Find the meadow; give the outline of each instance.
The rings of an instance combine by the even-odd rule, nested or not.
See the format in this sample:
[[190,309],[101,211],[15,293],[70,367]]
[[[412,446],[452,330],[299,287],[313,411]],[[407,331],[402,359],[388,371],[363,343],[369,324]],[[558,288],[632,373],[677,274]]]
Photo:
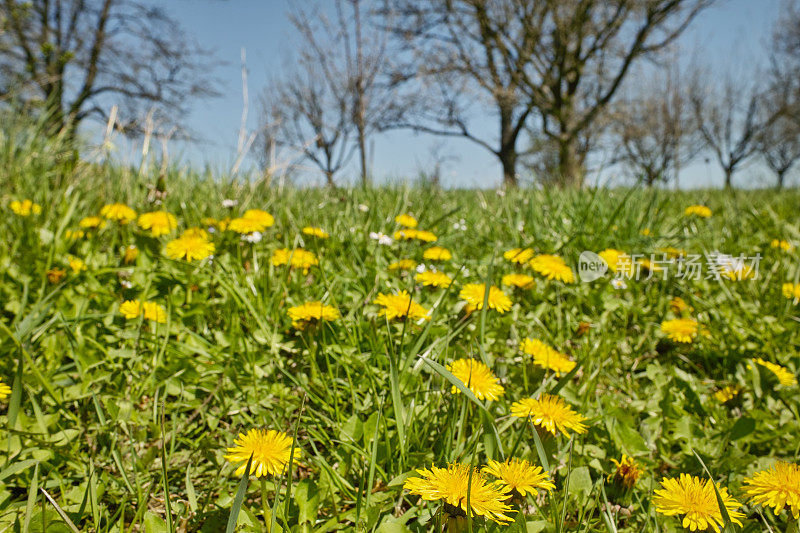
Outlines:
[[[0,530],[33,532],[298,531],[672,532],[685,530],[797,531],[800,500],[798,384],[798,247],[798,191],[678,191],[629,189],[447,191],[419,186],[329,190],[291,188],[169,167],[133,169],[111,164],[84,163],[34,138],[1,138],[0,277]],[[600,253],[611,268],[592,282],[579,277],[579,255],[585,251]],[[700,275],[687,275],[687,264],[701,266]]]

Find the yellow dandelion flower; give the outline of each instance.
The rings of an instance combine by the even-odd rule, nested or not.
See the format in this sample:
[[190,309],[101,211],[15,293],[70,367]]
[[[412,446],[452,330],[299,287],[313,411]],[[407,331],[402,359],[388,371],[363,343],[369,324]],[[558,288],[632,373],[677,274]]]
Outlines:
[[[486,288],[485,284],[479,283],[475,284],[465,284],[459,294],[459,297],[467,302],[466,309],[467,313],[483,309]],[[511,299],[500,289],[494,286],[490,286],[488,298],[488,307],[499,312],[501,314],[511,309],[512,303]]]
[[597,253],[606,263],[610,271],[614,273],[618,273],[625,277],[632,278],[635,273],[635,266],[631,256],[624,252],[619,250],[609,248]]
[[160,305],[154,302],[144,302],[137,300],[127,300],[121,304],[119,310],[123,317],[129,320],[137,318],[142,314],[146,320],[150,320],[160,323],[166,323],[166,310]]
[[177,228],[177,220],[175,216],[165,211],[157,211],[141,214],[138,218],[138,225],[145,230],[149,230],[153,237],[157,237],[168,234]]
[[434,467],[416,470],[421,477],[409,477],[404,483],[403,488],[427,501],[443,501],[447,512],[454,517],[466,515],[468,500],[471,515],[483,517],[498,523],[507,523],[513,520],[507,515],[513,510],[506,502],[509,496],[509,489],[498,484],[488,482],[484,474],[468,465],[454,462],[445,468]]
[[483,472],[499,479],[498,484],[524,497],[528,494],[536,495],[539,489],[551,492],[556,488],[547,471],[538,466],[534,466],[524,459],[510,458],[503,462],[492,460],[487,461],[487,466],[483,468]]
[[664,247],[659,249],[660,252],[665,254],[669,257],[674,259],[684,257],[688,254],[685,250],[674,248],[676,247]]
[[437,271],[425,271],[416,274],[415,278],[417,282],[421,283],[426,286],[445,288],[449,287],[452,283],[452,278],[443,272]]
[[66,230],[64,234],[66,240],[74,240],[79,239],[85,237],[85,232],[82,230]]
[[800,284],[784,283],[782,286],[782,293],[785,298],[792,299],[797,303],[800,299]]
[[702,205],[691,205],[686,208],[684,212],[684,216],[692,216],[692,215],[703,218],[707,218],[711,217],[712,213],[711,209],[706,206]]
[[173,260],[184,259],[188,261],[202,260],[207,258],[215,253],[215,245],[205,238],[193,236],[182,236],[167,243],[165,250],[167,256]]
[[739,395],[742,390],[742,387],[738,385],[729,385],[723,387],[715,392],[714,393],[714,397],[719,403],[723,404],[728,402],[732,400]]
[[[252,456],[250,473],[258,477],[281,474],[285,465],[291,458],[293,439],[285,433],[273,430],[251,429],[246,433],[240,433],[234,441],[234,446],[227,449],[227,453],[224,458],[234,464],[242,464],[235,470],[235,475],[242,476],[245,472],[248,462]],[[294,453],[295,457],[299,456],[300,448],[295,448]]]
[[407,271],[414,270],[417,266],[415,261],[412,259],[405,258],[392,263],[388,267],[388,271],[394,271],[398,270]]
[[317,227],[305,227],[301,230],[303,234],[315,237],[321,239],[325,239],[329,238],[329,233],[321,228]]
[[692,343],[698,333],[699,325],[696,320],[689,318],[679,318],[665,321],[661,323],[661,331],[668,336],[669,339],[675,342],[686,343]]
[[[698,530],[703,531],[710,528],[718,532],[724,523],[712,481],[686,474],[680,474],[679,478],[663,478],[661,482],[662,489],[655,490],[653,500],[657,512],[669,516],[684,515],[682,522],[683,527],[694,531]],[[741,506],[728,492],[726,488],[718,487],[720,496],[732,522],[742,526],[740,519],[746,515],[736,510]]]
[[581,434],[587,432],[589,428],[583,423],[587,418],[576,412],[560,397],[544,393],[539,399],[529,398],[513,403],[511,407],[511,415],[520,418],[529,418],[534,425],[541,427],[555,436],[559,431],[569,438],[569,430]]
[[513,273],[504,275],[501,281],[502,285],[515,287],[523,289],[528,289],[534,286],[535,281],[533,277],[525,274]]
[[513,263],[518,264],[523,264],[528,263],[532,259],[534,255],[534,251],[529,248],[521,249],[523,248],[514,248],[503,253],[505,259]]
[[637,481],[642,474],[641,470],[633,458],[623,454],[619,461],[612,458],[611,461],[616,467],[616,471],[607,477],[608,481],[612,481],[616,484],[624,487],[630,489],[634,487]]
[[649,228],[645,228],[640,231],[640,235],[647,237],[653,236],[653,233],[651,229]]
[[68,256],[67,261],[69,266],[73,273],[78,273],[87,269],[85,262],[82,259],[71,256]]
[[301,268],[305,274],[310,268],[319,264],[319,262],[315,254],[306,250],[298,248],[292,250],[287,248],[275,250],[272,255],[271,261],[274,266],[278,266],[289,265],[293,268]]
[[136,212],[125,204],[118,203],[104,205],[101,209],[100,214],[107,219],[116,221],[122,224],[127,224],[135,220],[137,216]]
[[134,262],[137,258],[139,254],[139,249],[134,245],[132,244],[125,247],[123,253],[123,262],[126,264],[130,264]]
[[429,231],[408,228],[406,229],[398,230],[393,235],[394,240],[411,240],[416,239],[425,242],[435,242],[437,239],[436,235]]
[[79,221],[79,227],[89,229],[100,229],[105,227],[106,223],[103,219],[97,216],[88,216],[90,217],[85,217]]
[[255,221],[259,223],[263,227],[256,231],[264,231],[262,230],[274,225],[274,217],[269,213],[263,210],[259,209],[249,209],[242,215],[242,219],[243,218]]
[[571,268],[565,262],[562,258],[556,255],[542,254],[531,259],[529,264],[536,272],[550,280],[557,280],[566,283],[574,283],[574,274]]
[[413,320],[420,319],[430,320],[429,311],[419,304],[413,301],[407,291],[403,290],[396,294],[386,294],[380,293],[374,301],[374,303],[383,307],[378,314],[381,316],[386,316],[388,320],[410,318]]
[[57,267],[49,269],[46,273],[46,277],[51,284],[56,284],[63,280],[66,276],[66,271]]
[[[494,401],[504,394],[504,389],[499,383],[498,379],[486,365],[479,361],[471,359],[458,359],[447,365],[447,369],[458,379],[480,400],[486,399]],[[460,394],[461,390],[454,386],[450,389],[452,394]]]
[[418,221],[414,217],[409,214],[400,214],[395,217],[396,223],[407,228],[416,228],[418,225]]
[[785,240],[777,239],[773,239],[769,245],[773,248],[778,248],[784,251],[790,251],[793,249],[793,245],[789,242]]
[[0,400],[4,400],[5,399],[10,395],[12,391],[11,388],[0,380]]
[[744,479],[744,488],[752,503],[773,508],[776,516],[786,507],[789,507],[795,520],[800,519],[800,467],[796,464],[778,461],[771,468],[757,472],[752,476]]
[[796,376],[786,368],[782,366],[765,360],[761,358],[756,358],[755,362],[771,371],[777,378],[780,384],[787,387],[796,385],[797,381]]
[[241,217],[232,219],[227,226],[228,230],[241,234],[248,234],[263,231],[265,228],[262,223],[257,220]]
[[304,303],[298,306],[290,307],[287,312],[288,316],[292,321],[292,326],[298,329],[304,329],[309,323],[313,323],[325,321],[332,321],[337,319],[341,316],[337,308],[332,306],[326,305],[319,301],[313,301]]
[[452,254],[447,248],[436,246],[426,249],[423,254],[423,258],[427,260],[436,261],[448,261],[452,258]]
[[181,237],[187,237],[200,238],[208,240],[210,239],[209,233],[204,229],[200,227],[192,227],[188,228],[182,232]]
[[39,204],[35,203],[28,199],[26,199],[21,201],[17,200],[10,202],[9,207],[16,215],[24,217],[30,216],[32,214],[41,214],[41,207]]
[[520,350],[529,355],[532,355],[534,364],[546,370],[553,370],[557,376],[568,373],[573,370],[576,365],[575,361],[570,360],[568,356],[556,350],[538,339],[525,338],[520,345]]

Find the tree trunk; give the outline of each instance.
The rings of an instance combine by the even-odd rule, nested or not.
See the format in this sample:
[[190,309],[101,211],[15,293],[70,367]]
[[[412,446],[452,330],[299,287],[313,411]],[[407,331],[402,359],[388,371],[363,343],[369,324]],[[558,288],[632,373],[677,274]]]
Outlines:
[[558,154],[557,178],[559,184],[563,187],[574,187],[581,188],[583,180],[583,173],[582,162],[579,156],[575,140],[572,139],[558,140],[559,147]]
[[517,155],[515,150],[503,150],[498,155],[502,166],[503,176],[503,186],[508,187],[516,187],[518,183],[516,172],[516,167]]
[[726,167],[725,169],[724,167],[725,187],[727,189],[731,189],[732,187],[732,181],[733,169],[730,167]]
[[781,170],[777,171],[777,189],[782,189],[784,185],[786,170]]
[[326,182],[328,187],[332,189],[336,188],[333,177],[334,173],[331,171],[325,171]]
[[516,187],[518,183],[516,172],[517,157],[516,144],[518,134],[518,130],[514,127],[512,120],[513,114],[513,107],[501,101],[499,105],[500,125],[500,149],[497,155],[501,163],[503,172],[503,187]]
[[366,188],[369,184],[369,181],[367,165],[367,159],[366,136],[363,128],[359,125],[358,130],[358,147],[360,163],[361,177],[361,181],[362,187]]

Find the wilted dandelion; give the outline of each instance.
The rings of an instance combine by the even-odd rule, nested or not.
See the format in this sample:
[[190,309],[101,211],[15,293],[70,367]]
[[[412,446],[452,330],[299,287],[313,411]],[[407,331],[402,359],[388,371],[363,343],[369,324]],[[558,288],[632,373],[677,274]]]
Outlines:
[[[475,284],[465,284],[459,294],[459,297],[467,302],[466,309],[467,313],[483,309],[483,306],[485,297],[486,285],[481,283]],[[501,314],[511,309],[512,305],[511,299],[501,290],[494,286],[490,286],[487,304],[489,309],[497,310]]]
[[681,297],[676,296],[671,299],[670,304],[670,308],[674,313],[679,314],[683,314],[684,312],[691,311],[693,308],[686,303]]
[[800,517],[800,467],[796,464],[779,461],[768,469],[757,472],[751,477],[745,478],[743,487],[753,503],[773,508],[775,516],[788,506],[791,510],[792,516],[797,521]]
[[453,463],[444,468],[433,466],[429,469],[417,469],[418,477],[409,477],[404,483],[403,488],[427,501],[443,501],[444,511],[448,516],[455,518],[466,516],[468,500],[470,515],[480,516],[498,523],[505,523],[513,521],[508,515],[513,510],[506,502],[509,496],[510,489],[495,482],[489,482],[479,470],[463,463]]
[[41,207],[39,204],[35,203],[28,199],[26,199],[21,201],[17,200],[10,202],[9,206],[13,213],[19,216],[24,217],[30,216],[32,214],[41,214]]
[[619,461],[612,458],[611,462],[615,465],[616,469],[614,473],[608,476],[608,481],[612,481],[616,484],[624,487],[630,489],[634,487],[642,472],[633,458],[623,454]]
[[689,318],[679,318],[665,321],[661,323],[661,330],[667,337],[675,342],[686,343],[692,343],[696,337],[700,326],[696,320]]
[[149,230],[152,237],[157,237],[169,234],[177,228],[177,220],[175,216],[165,211],[158,211],[141,214],[138,218],[138,225],[145,230]]
[[556,488],[549,473],[538,466],[534,466],[524,459],[510,458],[502,462],[489,460],[482,471],[499,479],[498,484],[523,497],[529,494],[537,494],[539,489],[551,492]]
[[529,248],[521,249],[523,248],[514,248],[503,253],[505,259],[513,263],[518,264],[524,264],[529,262],[534,255],[534,251]]
[[[486,399],[494,401],[504,394],[504,389],[499,383],[498,379],[486,365],[480,361],[472,359],[458,359],[448,365],[447,369],[458,379],[480,400]],[[450,388],[452,394],[460,394],[461,390],[454,386]]]
[[287,313],[292,322],[292,326],[298,329],[303,329],[311,323],[316,323],[324,321],[332,321],[337,319],[341,316],[337,308],[332,306],[326,305],[319,301],[311,301],[288,309]]
[[421,283],[425,286],[431,286],[435,287],[446,288],[450,286],[453,280],[445,273],[438,271],[424,271],[416,274],[415,279],[417,282]]
[[330,234],[321,228],[317,227],[304,227],[301,232],[306,235],[315,237],[321,239],[325,239],[329,238]]
[[132,244],[125,247],[123,253],[123,264],[129,264],[135,261],[139,254],[139,249],[134,245]]
[[435,246],[428,249],[423,253],[423,257],[425,260],[436,261],[448,261],[452,258],[452,254],[447,248]]
[[712,213],[711,209],[706,206],[702,205],[691,205],[686,208],[684,212],[685,216],[692,216],[692,215],[703,218],[707,218],[711,217]]
[[380,293],[374,301],[374,303],[383,307],[378,314],[381,316],[386,316],[389,320],[409,318],[413,320],[420,319],[430,320],[428,312],[423,306],[413,301],[407,291],[403,290],[395,294],[386,294]]
[[404,227],[409,228],[416,228],[418,225],[418,221],[412,216],[408,214],[400,214],[395,217],[395,222]]
[[167,243],[165,250],[168,257],[172,259],[184,259],[187,261],[192,261],[205,259],[214,254],[215,250],[215,245],[205,238],[196,236],[188,236],[184,235]]
[[796,385],[797,381],[796,376],[786,368],[780,365],[767,361],[762,358],[756,358],[755,362],[771,371],[777,378],[780,384],[787,387]]
[[511,415],[520,418],[529,418],[534,425],[541,427],[555,436],[559,431],[569,438],[569,430],[581,434],[589,431],[584,422],[586,418],[576,412],[559,397],[544,393],[539,399],[529,398],[513,403],[511,407]]
[[305,274],[310,268],[319,264],[319,261],[314,253],[298,248],[291,250],[287,248],[275,250],[272,255],[271,261],[274,266],[291,265],[292,268],[301,268]]
[[107,204],[101,208],[100,214],[107,219],[116,221],[122,224],[127,224],[135,220],[137,216],[135,211],[126,205],[121,203],[114,203],[112,204]]
[[160,305],[154,302],[144,302],[137,300],[127,300],[121,304],[119,310],[123,317],[129,320],[137,318],[142,314],[146,320],[150,320],[159,323],[166,323],[166,310]]
[[535,281],[533,277],[525,274],[515,273],[511,273],[503,276],[501,281],[502,285],[515,287],[523,289],[528,289],[534,286]]
[[559,376],[564,373],[568,373],[574,369],[576,362],[569,359],[567,355],[559,352],[538,339],[525,338],[520,345],[520,350],[529,355],[533,356],[533,361],[535,365],[546,370],[552,370]]
[[[258,477],[280,474],[285,464],[289,461],[292,451],[292,438],[285,433],[273,430],[251,429],[246,433],[240,433],[234,442],[234,446],[227,449],[225,459],[234,464],[242,464],[235,470],[235,475],[244,475],[248,461],[252,458],[250,473]],[[294,455],[299,456],[299,448],[295,448]]]
[[[664,478],[661,482],[662,489],[655,490],[653,501],[657,512],[669,516],[684,515],[682,522],[683,527],[694,531],[698,530],[703,531],[710,528],[718,532],[724,524],[716,495],[711,480],[706,480],[687,474],[680,474],[679,478]],[[741,505],[728,492],[726,488],[718,487],[720,495],[731,521],[741,526],[740,518],[746,516],[737,510]]]
[[55,267],[50,269],[46,272],[46,276],[48,280],[51,284],[56,284],[63,280],[66,275],[66,271],[60,268]]
[[572,270],[559,255],[544,254],[535,257],[529,261],[530,266],[539,274],[550,280],[557,280],[566,283],[574,283],[574,274]]

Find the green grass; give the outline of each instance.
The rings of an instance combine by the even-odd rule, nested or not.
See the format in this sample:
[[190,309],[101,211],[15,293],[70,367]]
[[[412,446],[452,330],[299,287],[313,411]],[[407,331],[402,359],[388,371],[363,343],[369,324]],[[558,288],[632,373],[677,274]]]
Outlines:
[[[457,461],[479,465],[511,454],[550,468],[557,487],[552,494],[529,500],[514,524],[504,527],[470,519],[472,531],[680,531],[680,519],[657,514],[650,499],[662,476],[708,475],[743,503],[742,478],[780,459],[798,462],[798,388],[781,386],[766,368],[748,368],[752,358],[762,357],[798,372],[798,309],[780,293],[782,283],[799,279],[797,252],[771,249],[774,237],[800,243],[797,191],[765,192],[594,190],[445,191],[408,187],[328,191],[273,187],[169,168],[163,207],[147,200],[159,170],[136,171],[113,165],[76,162],[70,152],[30,134],[6,130],[0,137],[2,200],[0,267],[0,377],[13,391],[0,407],[0,530],[29,531],[80,531],[224,531],[234,506],[240,531],[330,531],[430,532],[438,505],[407,495],[401,484],[415,469]],[[630,281],[626,290],[614,290],[607,277],[592,283],[563,284],[538,277],[534,289],[510,291],[512,310],[465,313],[457,291],[466,282],[499,284],[502,275],[516,270],[501,254],[514,246],[562,255],[576,272],[580,251],[614,248],[647,255],[667,245],[700,254],[713,251],[762,255],[757,281],[657,279]],[[81,220],[112,201],[125,202],[140,212],[164,208],[178,216],[180,230],[253,207],[268,210],[277,219],[259,244],[245,243],[229,231],[212,235],[217,249],[213,262],[173,262],[162,253],[169,236],[155,239],[135,227],[112,224],[77,241],[64,238]],[[255,426],[295,433],[298,447],[290,474],[242,483],[222,456],[237,434]],[[416,287],[412,275],[386,271],[390,263],[405,256],[420,261],[426,246],[412,242],[381,246],[367,234],[395,231],[394,215],[412,212],[455,256],[441,268],[458,279],[449,290]],[[508,415],[512,402],[540,392],[556,392],[589,420],[587,434],[556,438]],[[484,360],[501,379],[506,392],[498,402],[480,402],[444,368],[450,361],[466,356]],[[433,313],[423,324],[387,322],[372,302],[378,293],[405,289]],[[560,379],[535,366],[517,348],[524,337],[541,338],[580,363],[576,372]],[[673,344],[658,331],[662,320],[676,317],[668,302],[682,296],[709,334],[688,345]],[[287,308],[313,299],[339,308],[343,318],[304,333],[292,329]],[[307,275],[269,264],[273,249],[303,244],[321,260]],[[138,298],[156,301],[168,308],[167,324],[124,319],[117,310],[121,301]],[[798,525],[785,510],[780,516],[746,505],[745,531],[784,530]],[[632,491],[624,491],[608,478],[621,454],[633,456],[645,472]],[[42,214],[19,218],[8,209],[9,201],[26,197],[42,205]],[[729,383],[744,387],[739,400],[722,406],[712,392]],[[715,211],[709,220],[683,217],[684,207],[699,202]],[[332,238],[318,242],[299,233],[308,224],[326,229]],[[134,265],[122,265],[121,248],[135,243],[142,252]],[[70,255],[84,259],[88,269],[73,274],[65,262]],[[54,266],[68,271],[65,280],[52,285],[45,273]],[[239,200],[232,211],[221,207],[225,197]]]

